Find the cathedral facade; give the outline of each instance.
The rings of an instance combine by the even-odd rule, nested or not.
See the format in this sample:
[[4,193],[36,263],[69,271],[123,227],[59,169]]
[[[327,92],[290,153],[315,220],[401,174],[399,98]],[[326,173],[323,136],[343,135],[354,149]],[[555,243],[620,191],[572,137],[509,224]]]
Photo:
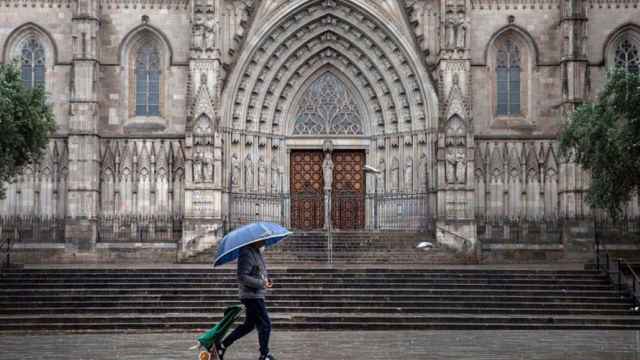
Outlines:
[[[578,104],[596,99],[610,67],[621,66],[636,72],[640,64],[640,13],[637,0],[0,0],[0,62],[17,62],[26,86],[45,86],[58,125],[43,161],[25,169],[9,187],[8,197],[0,203],[5,235],[23,226],[17,249],[33,261],[108,261],[129,258],[162,259],[183,258],[215,244],[229,230],[247,221],[273,220],[303,231],[423,232],[455,252],[488,258],[498,254],[542,253],[545,257],[562,258],[590,250],[593,238],[593,215],[584,199],[590,176],[558,152],[557,136],[563,124]],[[626,209],[630,217],[639,215],[636,197]]]

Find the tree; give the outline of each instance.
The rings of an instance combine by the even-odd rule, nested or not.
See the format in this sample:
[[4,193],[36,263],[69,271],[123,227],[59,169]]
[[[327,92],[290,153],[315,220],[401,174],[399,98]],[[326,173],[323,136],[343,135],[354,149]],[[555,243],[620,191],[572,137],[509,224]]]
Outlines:
[[50,107],[46,102],[45,90],[39,86],[31,88],[24,86],[18,69],[15,64],[0,64],[0,199],[4,199],[6,190],[6,182],[12,181],[25,165],[32,164],[40,159],[48,142],[48,137],[55,128],[54,116]]
[[592,183],[587,195],[587,202],[594,208],[606,209],[615,220],[621,215],[623,207],[640,184],[640,75],[619,69],[609,71],[605,86],[597,102],[580,105],[570,118],[560,137],[560,147],[563,154],[571,157],[582,167],[591,172]]

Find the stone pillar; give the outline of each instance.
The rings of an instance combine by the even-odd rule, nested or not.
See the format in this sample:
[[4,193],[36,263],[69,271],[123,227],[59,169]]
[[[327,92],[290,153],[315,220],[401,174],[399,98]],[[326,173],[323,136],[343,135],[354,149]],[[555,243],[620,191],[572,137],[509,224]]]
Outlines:
[[222,159],[223,155],[223,143],[219,125],[219,105],[222,75],[219,29],[220,17],[220,7],[219,0],[195,1],[192,22],[192,40],[190,61],[189,92],[190,105],[185,134],[186,177],[185,182],[185,218],[183,224],[183,237],[179,249],[179,258],[184,258],[216,245],[223,235],[222,201],[223,175]]
[[[562,76],[562,101],[561,105],[563,120],[567,122],[569,117],[576,107],[588,98],[588,63],[586,53],[586,31],[587,27],[586,4],[583,0],[568,0],[562,2],[560,23],[562,38],[561,72]],[[559,186],[559,216],[564,219],[563,235],[565,250],[569,257],[585,258],[590,256],[594,239],[594,231],[590,207],[585,203],[586,192],[590,185],[590,175],[575,163],[570,157],[561,160],[559,172],[560,177]]]
[[471,63],[469,48],[469,20],[467,16],[467,6],[464,1],[441,0],[441,29],[440,50],[438,62],[440,82],[441,115],[437,145],[437,204],[436,239],[441,244],[468,257],[470,262],[477,261],[476,252],[478,248],[474,210],[474,182],[473,178],[474,148],[473,130],[471,125],[470,76]]
[[99,8],[97,0],[80,0],[75,3],[74,14],[72,20],[73,50],[68,149],[69,170],[68,177],[68,202],[65,235],[67,246],[78,255],[90,256],[95,253],[96,231],[99,197],[99,154],[97,89],[99,82],[97,78],[98,70],[98,61],[97,57],[99,22]]

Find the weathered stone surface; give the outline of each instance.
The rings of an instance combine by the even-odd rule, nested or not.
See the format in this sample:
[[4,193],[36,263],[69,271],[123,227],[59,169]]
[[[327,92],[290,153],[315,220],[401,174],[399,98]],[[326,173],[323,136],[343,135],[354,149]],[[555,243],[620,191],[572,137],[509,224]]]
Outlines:
[[[618,0],[602,3],[581,0],[568,2],[514,1],[454,1],[280,0],[150,1],[146,2],[93,0],[16,1],[0,0],[0,47],[4,64],[21,55],[25,40],[37,39],[44,50],[45,85],[59,126],[42,163],[28,167],[9,187],[8,198],[0,203],[0,215],[44,215],[70,220],[65,236],[68,248],[95,253],[105,227],[101,219],[115,216],[180,217],[181,240],[170,240],[182,257],[217,243],[223,232],[210,229],[259,219],[289,223],[292,209],[286,198],[255,202],[256,195],[290,194],[292,149],[322,149],[328,139],[336,150],[364,150],[367,164],[380,173],[361,173],[366,194],[389,193],[399,197],[425,193],[425,206],[409,201],[397,207],[394,230],[406,226],[397,219],[410,215],[432,225],[464,222],[468,250],[445,236],[439,239],[464,253],[492,252],[496,243],[562,243],[562,255],[588,253],[594,232],[578,230],[587,227],[592,214],[584,199],[590,176],[569,160],[558,158],[557,131],[577,102],[595,99],[623,39],[640,48],[637,3]],[[517,90],[498,92],[498,72],[507,69],[517,76]],[[377,223],[373,200],[366,203],[366,227]],[[640,217],[637,195],[629,204],[629,217]],[[508,114],[497,104],[507,92],[510,96]],[[551,225],[567,219],[580,224],[558,228]],[[502,231],[482,231],[500,221]],[[398,203],[381,206],[385,213]],[[551,226],[535,228],[542,219]],[[524,224],[520,226],[504,225],[505,221]]]

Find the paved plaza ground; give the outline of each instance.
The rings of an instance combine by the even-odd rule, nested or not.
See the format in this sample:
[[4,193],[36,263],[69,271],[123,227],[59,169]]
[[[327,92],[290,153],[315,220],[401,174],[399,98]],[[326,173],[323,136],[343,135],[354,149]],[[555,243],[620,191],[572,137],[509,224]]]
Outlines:
[[[441,359],[448,360],[640,360],[640,331],[425,331],[391,332],[298,332],[274,331],[272,338],[272,350],[280,360],[392,360],[396,359],[411,360]],[[133,333],[129,334],[77,334],[0,336],[0,359],[7,360],[176,360],[197,359],[197,353],[189,349],[198,333]],[[226,360],[257,360],[257,336],[253,333],[236,344],[229,350]]]

